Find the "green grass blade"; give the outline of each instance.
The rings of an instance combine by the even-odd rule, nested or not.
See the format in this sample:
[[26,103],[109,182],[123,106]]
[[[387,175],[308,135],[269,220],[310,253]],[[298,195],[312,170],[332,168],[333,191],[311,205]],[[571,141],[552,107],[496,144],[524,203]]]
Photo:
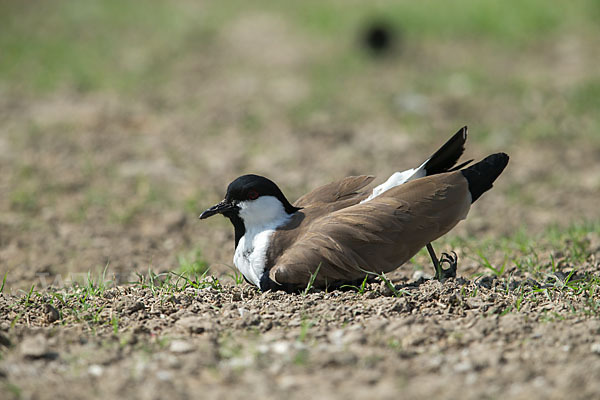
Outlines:
[[5,287],[6,279],[7,281],[7,276],[8,272],[7,271],[4,275],[1,287],[0,288],[0,293],[3,293]]
[[310,279],[304,291],[303,290],[303,295],[306,296],[309,292],[313,286],[316,278],[321,266],[321,262],[317,267],[314,273],[312,274],[311,275]]

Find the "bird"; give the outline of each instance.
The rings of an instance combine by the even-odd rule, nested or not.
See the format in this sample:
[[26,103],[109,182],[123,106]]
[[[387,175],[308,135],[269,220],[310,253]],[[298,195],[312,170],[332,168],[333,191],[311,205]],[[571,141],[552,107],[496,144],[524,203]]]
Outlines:
[[[334,288],[395,270],[408,261],[423,247],[427,247],[435,268],[435,277],[440,280],[455,275],[457,258],[446,254],[438,261],[431,243],[445,234],[465,218],[473,202],[491,188],[508,163],[510,157],[502,152],[493,154],[472,165],[473,159],[456,165],[464,150],[467,134],[466,125],[456,133],[430,157],[418,167],[394,173],[383,183],[372,188],[373,175],[350,176],[317,188],[302,196],[292,204],[274,182],[263,176],[252,174],[241,175],[229,184],[224,199],[200,214],[201,221],[219,213],[229,219],[233,226],[235,239],[234,264],[248,282],[263,291],[271,290],[298,291],[311,285],[316,288]],[[447,271],[442,268],[443,263],[451,264]]]

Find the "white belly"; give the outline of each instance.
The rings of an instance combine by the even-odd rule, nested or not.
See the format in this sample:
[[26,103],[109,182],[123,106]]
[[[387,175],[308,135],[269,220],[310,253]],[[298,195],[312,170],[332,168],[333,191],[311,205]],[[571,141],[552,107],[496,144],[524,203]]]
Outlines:
[[272,196],[261,196],[256,200],[237,203],[240,208],[239,214],[244,223],[245,228],[245,232],[239,241],[236,248],[234,256],[234,264],[247,280],[260,287],[260,281],[265,271],[267,250],[269,245],[271,236],[275,231],[275,229],[289,221],[290,215],[287,214],[281,202],[276,198]]
[[234,264],[239,271],[243,274],[245,278],[260,288],[260,280],[265,270],[266,258],[266,254],[270,237],[275,231],[270,229],[255,233],[247,232],[239,241],[234,256]]

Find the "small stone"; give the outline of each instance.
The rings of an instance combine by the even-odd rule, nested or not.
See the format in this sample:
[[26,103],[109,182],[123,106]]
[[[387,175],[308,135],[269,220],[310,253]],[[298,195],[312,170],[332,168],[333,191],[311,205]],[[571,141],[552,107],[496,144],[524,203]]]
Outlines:
[[469,309],[476,309],[480,308],[484,305],[484,301],[480,298],[476,297],[468,297],[465,301]]
[[351,330],[350,331],[346,331],[341,340],[344,345],[357,344],[362,344],[366,343],[366,336],[363,331]]
[[491,289],[494,283],[495,278],[491,276],[486,275],[484,276],[483,276],[475,282],[476,285],[487,289]]
[[277,381],[278,386],[281,390],[288,391],[293,389],[299,385],[300,383],[297,377],[293,376],[281,376]]
[[344,331],[343,329],[339,329],[334,331],[333,331],[328,334],[328,340],[335,346],[340,346],[343,344],[342,339],[344,335]]
[[240,301],[244,298],[242,298],[242,293],[239,291],[234,291],[232,295],[232,301]]
[[175,340],[171,342],[169,349],[171,352],[176,353],[182,354],[183,353],[187,353],[191,352],[195,350],[195,347],[190,343],[186,341],[180,340]]
[[592,344],[590,349],[592,353],[599,354],[600,356],[600,342],[597,342]]
[[473,366],[471,362],[467,361],[463,361],[454,365],[454,371],[458,373],[462,373],[467,372],[473,369]]
[[465,379],[465,383],[468,385],[473,385],[478,382],[478,377],[477,373],[471,372],[470,372],[466,375]]
[[116,311],[125,313],[126,314],[132,314],[135,312],[145,309],[145,304],[140,301],[135,299],[130,296],[125,296],[119,300],[115,303],[114,308]]
[[385,282],[381,282],[379,286],[379,291],[383,296],[390,297],[394,295],[393,291],[392,290]]
[[158,380],[163,381],[168,381],[172,380],[172,373],[166,370],[160,370],[156,372],[156,376]]
[[93,364],[89,366],[88,371],[89,374],[95,377],[99,377],[103,374],[104,370],[104,367],[100,365],[96,364]]
[[257,326],[261,323],[261,319],[259,315],[246,309],[242,308],[238,308],[238,311],[241,317],[234,325],[237,328],[243,328],[251,326]]
[[131,314],[138,311],[146,309],[145,308],[145,306],[142,302],[138,301],[134,302],[134,303],[127,307],[126,312],[129,314]]
[[53,306],[49,304],[45,304],[44,307],[44,317],[47,323],[52,323],[58,320],[59,320],[60,316],[59,312]]
[[182,363],[179,358],[175,355],[170,355],[170,353],[166,359],[166,363],[169,368],[178,369],[179,369],[182,367]]
[[189,332],[195,334],[199,334],[211,330],[212,326],[210,322],[203,318],[196,316],[189,316],[179,319],[175,324],[176,326],[188,331]]
[[248,326],[256,326],[260,324],[261,319],[259,315],[250,312],[245,314],[242,318],[242,325],[247,327]]
[[47,340],[44,335],[38,333],[37,335],[24,338],[20,345],[20,352],[24,357],[33,359],[46,357],[49,353]]
[[273,352],[277,354],[281,355],[289,353],[290,349],[290,345],[288,342],[282,341],[278,341],[274,343],[273,343],[271,347]]
[[422,279],[425,280],[434,278],[432,276],[426,272],[422,270],[416,270],[413,272],[412,279],[414,281],[418,281]]

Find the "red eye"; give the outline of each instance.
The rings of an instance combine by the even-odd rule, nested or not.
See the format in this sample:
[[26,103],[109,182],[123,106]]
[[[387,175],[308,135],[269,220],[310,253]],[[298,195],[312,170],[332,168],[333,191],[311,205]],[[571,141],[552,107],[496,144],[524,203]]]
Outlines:
[[254,190],[250,190],[247,195],[248,199],[253,200],[257,199],[259,196],[258,192]]

